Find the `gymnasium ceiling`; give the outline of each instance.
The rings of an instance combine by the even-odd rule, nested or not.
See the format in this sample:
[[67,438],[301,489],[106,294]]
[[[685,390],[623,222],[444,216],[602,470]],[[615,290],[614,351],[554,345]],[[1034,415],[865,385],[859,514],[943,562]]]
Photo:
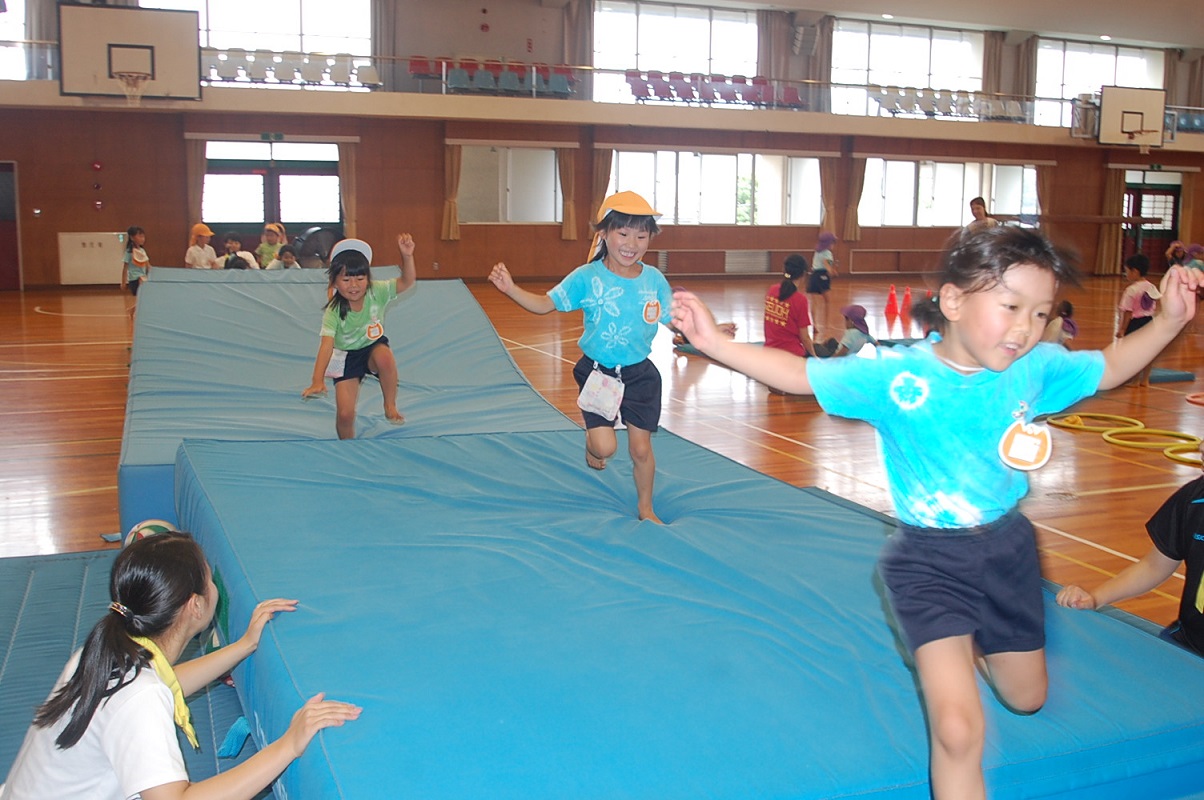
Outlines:
[[697,5],[720,5],[745,8],[771,8],[785,11],[828,13],[840,16],[881,20],[884,13],[892,13],[899,22],[937,23],[965,28],[1033,32],[1079,39],[1094,39],[1107,33],[1117,43],[1168,46],[1186,49],[1204,49],[1204,0],[1028,0],[829,0],[773,0],[757,2],[711,0],[687,1]]

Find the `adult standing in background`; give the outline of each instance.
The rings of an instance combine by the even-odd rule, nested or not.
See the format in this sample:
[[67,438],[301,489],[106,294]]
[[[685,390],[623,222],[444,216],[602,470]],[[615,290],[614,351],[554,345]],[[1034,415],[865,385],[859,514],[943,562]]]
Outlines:
[[975,197],[970,201],[969,206],[973,220],[964,227],[975,231],[997,226],[1001,224],[999,221],[988,215],[984,198],[980,197]]

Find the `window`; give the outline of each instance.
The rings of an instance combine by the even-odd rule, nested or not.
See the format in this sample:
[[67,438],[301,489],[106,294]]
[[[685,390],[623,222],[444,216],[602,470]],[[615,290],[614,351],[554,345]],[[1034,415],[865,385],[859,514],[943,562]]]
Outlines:
[[968,208],[969,200],[977,196],[985,197],[993,214],[1034,215],[1038,213],[1036,198],[1036,168],[1031,166],[949,162],[890,160],[879,158],[867,158],[863,189],[858,208],[859,224],[866,227],[896,226],[937,227],[960,227],[973,219]]
[[206,147],[207,166],[203,189],[202,216],[208,224],[239,229],[255,228],[268,221],[280,221],[291,232],[298,232],[312,226],[341,227],[340,186],[338,172],[338,145],[331,143],[237,141],[209,141]]
[[1117,46],[1100,43],[1089,43],[1040,38],[1037,57],[1035,124],[1067,127],[1071,125],[1071,104],[1065,101],[1084,95],[1096,95],[1102,86],[1111,85],[1135,88],[1163,88],[1164,53],[1160,50]]
[[712,224],[739,225],[818,225],[822,214],[822,205],[819,194],[819,163],[817,158],[747,153],[707,153],[662,150],[653,152],[615,151],[608,194],[620,191],[634,191],[648,199],[661,214],[665,224],[689,225]]
[[981,89],[984,40],[981,32],[953,30],[920,26],[837,20],[833,34],[832,79],[832,108],[835,113],[862,115],[877,115],[877,104],[871,104],[867,86],[889,86],[977,91]]
[[620,0],[598,0],[594,16],[594,66],[599,70],[594,77],[594,100],[605,102],[634,102],[623,73],[630,69],[670,72],[755,76],[758,72],[757,63],[758,36],[755,12]]
[[559,223],[562,218],[562,201],[556,153],[554,149],[492,146],[461,146],[461,179],[458,198],[459,218],[460,223]]
[[[28,0],[7,0],[7,11],[0,14],[0,40],[19,42],[26,39],[25,32],[25,5]],[[15,44],[0,47],[0,80],[23,80],[27,78],[25,46]]]
[[347,53],[363,56],[371,55],[371,0],[342,0],[338,4],[320,0],[260,0],[248,3],[243,0],[141,0],[138,5],[147,8],[190,10],[199,12],[200,46],[221,49],[233,48],[327,53]]

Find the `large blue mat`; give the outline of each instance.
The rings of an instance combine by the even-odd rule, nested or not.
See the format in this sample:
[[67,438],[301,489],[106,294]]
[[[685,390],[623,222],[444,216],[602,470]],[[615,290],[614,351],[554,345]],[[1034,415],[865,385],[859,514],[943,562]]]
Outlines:
[[[184,442],[177,461],[179,517],[201,540],[229,593],[231,629],[240,631],[257,601],[274,596],[300,597],[301,609],[274,625],[258,653],[235,673],[260,741],[280,735],[300,702],[318,691],[365,706],[359,721],[322,734],[278,784],[279,796],[365,798],[927,798],[927,735],[914,679],[898,649],[875,579],[874,561],[891,524],[881,516],[821,492],[791,488],[666,433],[657,434],[657,510],[669,525],[638,523],[625,447],[602,474],[584,467],[580,433],[554,431],[339,442]],[[987,778],[992,798],[1057,797],[1126,800],[1189,796],[1204,773],[1204,722],[1190,689],[1204,684],[1204,662],[1112,617],[1057,608],[1047,596],[1051,700],[1037,716],[1015,716],[988,700]]]
[[[312,373],[327,283],[324,271],[259,271],[158,270],[140,291],[124,433],[118,473],[119,505],[122,530],[148,517],[174,521],[172,477],[176,448],[187,437],[244,441],[335,438],[333,390],[325,397],[302,402],[300,395]],[[393,427],[383,417],[379,386],[366,381],[358,407],[359,436],[409,437],[455,432],[484,432],[571,429],[577,427],[532,390],[501,343],[478,303],[460,281],[420,281],[390,309],[385,327],[400,369],[399,405],[408,422]],[[373,268],[373,278],[396,277],[397,267]]]

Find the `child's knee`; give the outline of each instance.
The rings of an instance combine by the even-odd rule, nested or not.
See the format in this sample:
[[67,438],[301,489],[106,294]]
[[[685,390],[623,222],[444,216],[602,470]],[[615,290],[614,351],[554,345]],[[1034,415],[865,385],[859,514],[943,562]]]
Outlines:
[[1034,681],[1032,684],[1010,688],[1006,694],[1001,693],[1001,699],[1012,711],[1021,714],[1032,714],[1038,712],[1043,706],[1047,698],[1047,683]]
[[637,437],[629,437],[629,453],[633,462],[642,463],[649,461],[653,458],[653,452],[650,439],[646,439]]
[[950,758],[956,760],[978,758],[982,750],[985,737],[985,724],[982,710],[977,704],[971,705],[957,704],[932,714],[930,722],[934,746],[938,747]]
[[587,435],[587,446],[591,454],[602,459],[608,459],[613,456],[617,449],[617,441],[613,434],[608,437],[604,434],[598,434],[593,431],[606,429],[592,429]]

